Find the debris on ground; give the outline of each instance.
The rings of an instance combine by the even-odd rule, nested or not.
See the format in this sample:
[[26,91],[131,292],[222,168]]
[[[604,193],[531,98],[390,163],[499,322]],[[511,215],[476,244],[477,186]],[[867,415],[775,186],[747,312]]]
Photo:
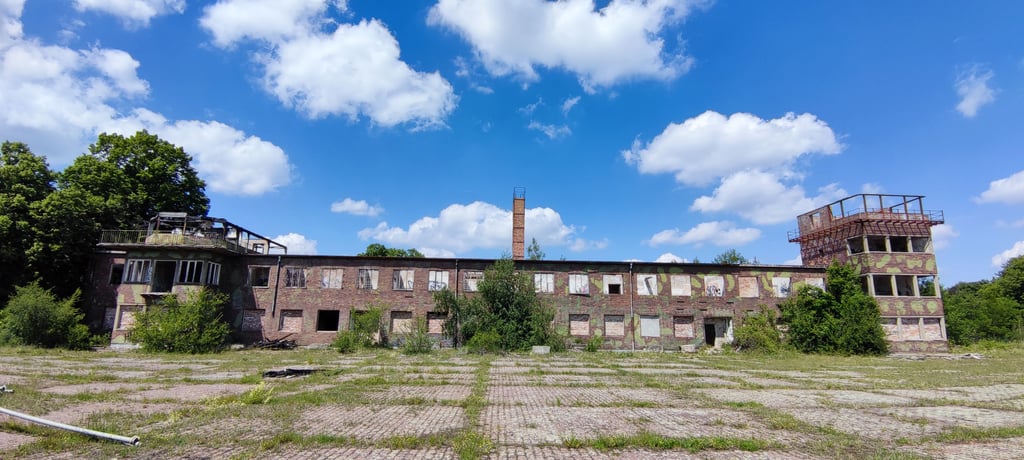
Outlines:
[[261,375],[265,378],[291,378],[309,375],[321,371],[321,369],[315,368],[287,368],[282,370],[268,370]]

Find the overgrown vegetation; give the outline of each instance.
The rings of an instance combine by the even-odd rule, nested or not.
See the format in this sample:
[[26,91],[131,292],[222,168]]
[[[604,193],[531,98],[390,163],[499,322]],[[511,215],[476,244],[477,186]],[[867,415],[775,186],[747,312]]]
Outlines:
[[341,353],[352,353],[361,348],[370,348],[378,345],[383,346],[387,345],[386,329],[383,322],[384,311],[389,307],[385,304],[369,303],[364,310],[352,310],[351,329],[339,331],[331,346]]
[[780,304],[782,322],[788,326],[787,342],[800,351],[808,353],[824,353],[877,355],[887,353],[888,349],[877,303],[861,289],[857,272],[850,265],[834,262],[827,270],[826,291],[812,286],[802,286],[797,295]]
[[[444,326],[444,333],[457,345],[468,344],[474,351],[482,351],[494,348],[505,351],[525,350],[534,345],[549,345],[554,350],[564,349],[564,338],[557,334],[552,325],[555,313],[554,309],[542,301],[536,294],[531,276],[527,273],[517,272],[513,261],[508,258],[502,258],[485,270],[483,279],[478,284],[478,295],[471,297],[459,297],[445,289],[434,294],[436,310],[449,317]],[[479,334],[484,334],[474,341]]]
[[422,318],[418,318],[415,322],[413,329],[402,337],[402,351],[406,354],[423,354],[432,352],[434,342],[430,336],[427,321]]
[[91,344],[91,338],[87,326],[81,323],[84,316],[75,307],[80,295],[79,290],[66,299],[58,300],[49,290],[42,288],[37,282],[16,289],[14,294],[8,302],[5,309],[0,312],[0,343],[22,344],[50,348],[87,349]]
[[946,317],[947,334],[950,341],[959,345],[967,345],[984,341],[1015,341],[1024,340],[1024,257],[1017,257],[1007,262],[995,278],[989,281],[962,282],[942,291]]
[[136,323],[132,330],[132,339],[141,345],[143,350],[151,352],[200,353],[216,352],[222,350],[230,335],[229,325],[222,320],[222,312],[228,301],[228,295],[204,288],[188,294],[186,301],[182,302],[174,295],[165,296],[158,305],[152,306],[136,315]]
[[783,342],[776,324],[776,315],[773,311],[762,305],[760,313],[746,316],[743,321],[742,325],[735,330],[733,345],[735,349],[739,351],[772,354],[777,353],[783,349]]

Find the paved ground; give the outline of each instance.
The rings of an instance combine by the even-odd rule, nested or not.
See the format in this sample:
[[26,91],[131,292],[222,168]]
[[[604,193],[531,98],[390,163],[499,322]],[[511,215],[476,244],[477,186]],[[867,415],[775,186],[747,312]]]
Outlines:
[[[892,358],[821,358],[756,359],[747,357],[664,354],[573,354],[537,356],[478,357],[449,352],[412,358],[388,350],[348,356],[329,351],[235,352],[200,358],[107,352],[43,354],[21,350],[0,353],[0,385],[7,384],[16,393],[0,395],[0,407],[116,434],[140,436],[142,447],[128,447],[34,426],[0,414],[0,458],[451,458],[460,456],[494,458],[676,458],[805,459],[830,458],[1024,458],[1024,369],[1016,359],[906,361]],[[287,367],[317,368],[320,373],[288,379],[261,379],[262,371]]]

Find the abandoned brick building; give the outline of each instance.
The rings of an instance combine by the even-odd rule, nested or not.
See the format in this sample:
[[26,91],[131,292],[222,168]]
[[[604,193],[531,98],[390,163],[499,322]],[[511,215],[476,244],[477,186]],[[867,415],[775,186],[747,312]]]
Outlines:
[[[852,196],[798,216],[798,228],[789,239],[800,244],[803,266],[784,265],[523,260],[525,196],[518,188],[513,197],[513,256],[519,269],[532,274],[537,292],[556,308],[556,327],[581,342],[599,333],[608,349],[693,350],[702,345],[718,347],[731,341],[733,328],[764,305],[773,308],[803,284],[824,286],[825,266],[834,259],[859,267],[865,291],[877,299],[892,351],[946,351],[948,346],[929,227],[943,222],[941,212],[923,210],[921,196],[863,194]],[[371,304],[389,306],[384,316],[391,335],[409,331],[417,319],[425,319],[430,333],[440,337],[444,316],[434,313],[433,291],[448,289],[471,296],[492,260],[452,258],[384,258],[345,256],[289,255],[283,245],[222,219],[160,212],[145,230],[104,230],[94,258],[91,287],[86,295],[93,321],[110,331],[113,346],[130,346],[134,315],[169,294],[181,296],[207,285],[230,294],[229,320],[239,341],[289,337],[301,344],[327,343],[350,324],[351,316]]]

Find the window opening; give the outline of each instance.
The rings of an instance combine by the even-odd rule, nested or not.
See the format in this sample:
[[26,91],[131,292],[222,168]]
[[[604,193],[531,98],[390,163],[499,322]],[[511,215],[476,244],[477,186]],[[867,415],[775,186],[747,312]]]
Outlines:
[[587,274],[569,274],[569,294],[578,295],[589,295],[589,278]]
[[871,252],[887,252],[886,237],[882,236],[866,236],[868,251]]
[[464,290],[467,292],[477,292],[479,282],[483,279],[484,275],[482,271],[467,271],[464,275]]
[[896,290],[898,296],[915,296],[914,276],[910,275],[896,275],[895,278]]
[[321,288],[326,289],[341,289],[343,286],[343,278],[344,270],[341,268],[323,268],[321,271]]
[[128,260],[126,264],[126,272],[124,279],[126,283],[142,283],[147,284],[151,281],[152,271],[152,260]]
[[301,267],[285,267],[285,287],[304,288],[306,287],[306,270]]
[[863,253],[865,250],[864,241],[863,237],[855,237],[847,240],[850,253],[855,254]]
[[440,291],[448,288],[449,278],[449,271],[430,271],[428,279],[428,291]]
[[207,284],[213,286],[219,286],[220,283],[221,265],[222,264],[210,262],[208,265]]
[[622,275],[603,275],[604,292],[605,294],[614,295],[622,295]]
[[408,269],[397,270],[397,269],[393,271],[393,290],[409,291],[413,290],[414,282],[414,270]]
[[890,296],[894,295],[892,283],[890,275],[872,275],[872,283],[874,287],[875,296]]
[[918,292],[918,296],[936,296],[935,278],[932,274],[927,276],[917,276]]
[[540,293],[554,293],[554,280],[553,282],[554,275],[550,273],[536,273],[534,276],[534,282],[535,292]]
[[249,266],[249,285],[255,287],[268,287],[270,278],[270,267],[264,266]]
[[711,297],[723,297],[725,294],[725,288],[724,277],[715,275],[711,276],[705,276],[705,295]]
[[174,283],[177,264],[175,261],[157,261],[154,265],[154,270],[152,288],[152,292],[171,292]]
[[911,242],[912,252],[928,253],[932,252],[932,243],[931,238],[927,237],[911,237]]
[[121,284],[124,277],[125,269],[125,264],[121,263],[119,264],[113,264],[111,267],[109,282],[111,284]]
[[776,298],[784,298],[789,296],[791,291],[791,281],[789,277],[772,277],[772,282],[773,292]]
[[909,241],[908,237],[896,236],[890,236],[889,241],[891,249],[891,252],[910,252]]
[[339,330],[340,316],[340,312],[337,310],[318,310],[316,329],[319,332],[335,332]]
[[357,288],[359,289],[378,290],[379,272],[377,269],[359,269],[357,283]]

